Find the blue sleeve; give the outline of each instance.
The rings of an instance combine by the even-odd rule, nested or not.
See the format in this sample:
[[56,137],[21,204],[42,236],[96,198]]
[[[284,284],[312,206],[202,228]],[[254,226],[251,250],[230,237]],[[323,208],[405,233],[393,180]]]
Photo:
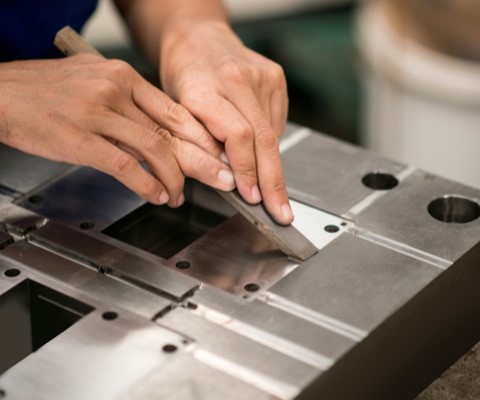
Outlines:
[[6,61],[26,59],[51,58],[60,56],[60,52],[54,47],[53,42],[56,32],[67,24],[79,31],[96,8],[97,0],[0,0],[0,61]]

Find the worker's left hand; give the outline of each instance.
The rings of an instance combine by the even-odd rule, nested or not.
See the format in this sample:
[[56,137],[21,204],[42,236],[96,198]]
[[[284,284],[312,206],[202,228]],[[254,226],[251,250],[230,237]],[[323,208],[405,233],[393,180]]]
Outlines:
[[237,188],[244,199],[253,204],[263,201],[270,214],[281,224],[290,224],[293,219],[283,176],[279,151],[279,137],[284,130],[288,111],[288,101],[286,83],[282,68],[277,64],[246,48],[226,23],[207,21],[169,26],[164,30],[161,48],[160,62],[161,68],[160,72],[163,89],[192,113],[209,131],[215,138],[224,144],[228,161],[233,170]]

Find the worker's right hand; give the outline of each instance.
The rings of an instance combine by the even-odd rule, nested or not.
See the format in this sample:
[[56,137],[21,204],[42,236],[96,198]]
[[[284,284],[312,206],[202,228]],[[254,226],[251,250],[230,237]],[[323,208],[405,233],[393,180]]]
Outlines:
[[[189,176],[215,188],[228,191],[235,187],[232,173],[229,167],[220,161],[223,148],[187,110],[143,79],[126,63],[91,55],[79,55],[60,60],[22,61],[0,64],[0,142],[29,153],[54,160],[89,166],[110,174],[149,202],[177,207],[183,203],[184,176]],[[141,167],[140,161],[145,161],[148,166],[148,171]]]

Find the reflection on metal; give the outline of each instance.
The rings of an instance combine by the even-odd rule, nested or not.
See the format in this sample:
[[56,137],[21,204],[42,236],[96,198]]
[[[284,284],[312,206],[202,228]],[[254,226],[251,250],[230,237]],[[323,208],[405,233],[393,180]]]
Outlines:
[[[188,181],[185,206],[177,211],[145,204],[110,178],[89,169],[54,167],[13,188],[9,176],[24,176],[26,163],[10,163],[11,175],[2,170],[0,187],[13,189],[0,199],[0,349],[3,356],[0,379],[0,393],[10,399],[149,399],[154,398],[291,399],[344,398],[393,399],[412,398],[480,337],[480,268],[480,191],[392,161],[289,123],[281,149],[297,227],[320,251],[302,263],[287,257],[210,189]],[[8,161],[22,156],[3,148]],[[33,168],[44,162],[30,157]]]

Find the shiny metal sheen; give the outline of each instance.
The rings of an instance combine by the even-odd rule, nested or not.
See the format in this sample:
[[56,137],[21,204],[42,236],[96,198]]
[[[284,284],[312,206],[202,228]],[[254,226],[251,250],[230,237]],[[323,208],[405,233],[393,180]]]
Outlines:
[[[27,193],[13,191],[0,199],[0,297],[0,352],[15,351],[0,377],[0,391],[9,399],[153,399],[283,399],[354,398],[379,400],[412,398],[480,338],[480,268],[480,220],[478,216],[480,191],[382,158],[297,125],[289,124],[280,146],[296,219],[295,225],[320,251],[303,263],[289,258],[209,189],[189,180],[185,198],[193,205],[181,220],[187,228],[176,233],[193,232],[202,217],[211,219],[194,239],[180,238],[178,247],[163,258],[147,251],[156,246],[142,246],[142,241],[168,239],[171,213],[162,213],[155,220],[123,217],[144,204],[100,173],[86,169],[67,170],[47,178]],[[104,228],[125,221],[135,226],[135,241],[124,242]],[[447,209],[454,203],[463,205],[454,211]],[[0,173],[0,187],[6,185]]]

